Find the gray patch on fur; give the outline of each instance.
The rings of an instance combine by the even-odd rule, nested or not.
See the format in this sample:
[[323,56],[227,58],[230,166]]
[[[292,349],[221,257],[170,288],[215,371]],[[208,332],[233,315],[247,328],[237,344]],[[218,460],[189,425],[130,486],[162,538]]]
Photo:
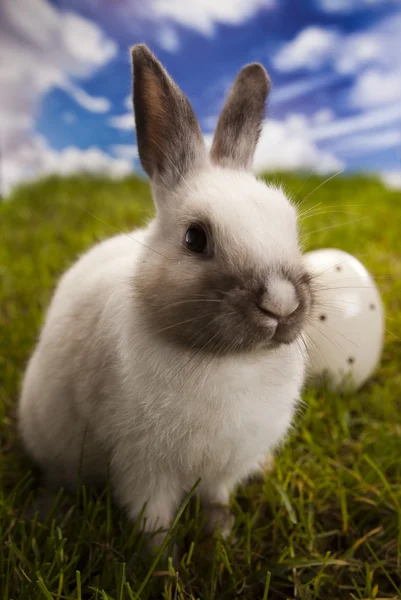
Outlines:
[[240,169],[250,169],[258,140],[260,135],[266,100],[270,87],[270,80],[263,66],[258,63],[253,63],[244,67],[237,76],[220,116],[216,130],[211,151],[212,162],[223,166]]
[[[233,261],[232,256],[225,251],[223,241],[219,235],[218,229],[209,224],[207,230],[213,232],[213,254],[205,257],[190,253],[178,242],[185,237],[185,226],[173,233],[177,241],[174,253],[167,262],[155,252],[146,262],[141,263],[133,283],[134,296],[149,331],[182,348],[212,355],[233,355],[271,349],[283,343],[291,343],[300,335],[312,302],[312,292],[308,275],[295,266],[286,270],[280,269],[274,272],[293,282],[299,303],[297,310],[280,322],[275,333],[271,329],[270,322],[258,306],[272,271],[251,265],[239,256]],[[155,240],[163,234],[155,231]],[[150,269],[149,260],[153,263]]]

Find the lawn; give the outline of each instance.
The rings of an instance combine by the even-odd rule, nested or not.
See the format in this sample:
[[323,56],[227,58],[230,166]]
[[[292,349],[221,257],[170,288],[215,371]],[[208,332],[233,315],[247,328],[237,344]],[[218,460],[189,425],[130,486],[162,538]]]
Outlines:
[[324,599],[401,598],[401,194],[386,190],[376,178],[337,177],[318,188],[323,181],[316,177],[275,175],[300,203],[301,213],[313,208],[301,222],[307,248],[338,247],[359,257],[377,279],[387,312],[385,349],[380,368],[373,378],[360,392],[343,396],[324,390],[305,390],[305,409],[277,459],[274,472],[239,489],[232,502],[235,519],[236,542],[206,539],[202,533],[202,515],[196,502],[188,505],[173,532],[185,553],[178,573],[153,561],[145,554],[142,534],[111,503],[108,489],[100,496],[82,488],[73,499],[61,494],[46,522],[24,520],[24,508],[31,503],[37,479],[28,460],[21,454],[16,437],[14,413],[23,368],[32,349],[56,279],[82,250],[104,237],[140,224],[152,213],[148,184],[132,177],[120,182],[83,177],[66,179],[53,178],[19,189],[0,208],[0,598],[5,600],[62,599],[102,600],[163,599]]

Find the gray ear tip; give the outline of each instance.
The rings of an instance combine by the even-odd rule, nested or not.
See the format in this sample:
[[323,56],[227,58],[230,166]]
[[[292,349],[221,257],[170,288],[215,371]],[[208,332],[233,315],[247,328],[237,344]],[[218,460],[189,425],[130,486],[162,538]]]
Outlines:
[[146,44],[142,43],[141,44],[137,44],[131,47],[130,52],[131,50],[131,56],[133,64],[141,63],[148,64],[154,61],[155,57]]
[[251,83],[255,84],[256,82],[261,88],[265,94],[268,94],[270,87],[270,78],[265,68],[262,64],[258,62],[254,62],[247,65],[240,71],[239,77],[242,81]]

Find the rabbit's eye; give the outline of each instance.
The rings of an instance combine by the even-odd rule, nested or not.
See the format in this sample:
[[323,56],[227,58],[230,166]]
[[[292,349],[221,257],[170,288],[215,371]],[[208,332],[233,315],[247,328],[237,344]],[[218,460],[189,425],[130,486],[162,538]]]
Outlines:
[[206,233],[204,229],[201,225],[197,224],[193,224],[187,229],[185,239],[186,248],[192,252],[197,253],[204,253],[207,248],[207,237]]

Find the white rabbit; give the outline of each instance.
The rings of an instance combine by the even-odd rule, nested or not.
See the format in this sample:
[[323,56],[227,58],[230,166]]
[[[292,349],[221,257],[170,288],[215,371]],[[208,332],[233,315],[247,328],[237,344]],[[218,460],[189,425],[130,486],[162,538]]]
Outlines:
[[62,276],[55,293],[38,343],[27,369],[19,405],[20,430],[26,449],[43,470],[46,484],[74,489],[77,480],[90,485],[103,485],[109,472],[115,500],[135,520],[146,502],[146,530],[168,529],[183,496],[200,477],[198,490],[213,527],[218,519],[224,534],[230,532],[229,496],[237,484],[260,469],[265,457],[283,438],[290,427],[303,384],[305,357],[300,335],[313,303],[313,289],[299,249],[296,210],[281,190],[258,180],[249,171],[263,120],[270,79],[262,66],[255,63],[244,67],[238,75],[221,114],[209,157],[199,126],[189,102],[146,46],[133,47],[133,97],[139,155],[144,169],[150,178],[157,215],[147,228],[112,238],[95,246]]

